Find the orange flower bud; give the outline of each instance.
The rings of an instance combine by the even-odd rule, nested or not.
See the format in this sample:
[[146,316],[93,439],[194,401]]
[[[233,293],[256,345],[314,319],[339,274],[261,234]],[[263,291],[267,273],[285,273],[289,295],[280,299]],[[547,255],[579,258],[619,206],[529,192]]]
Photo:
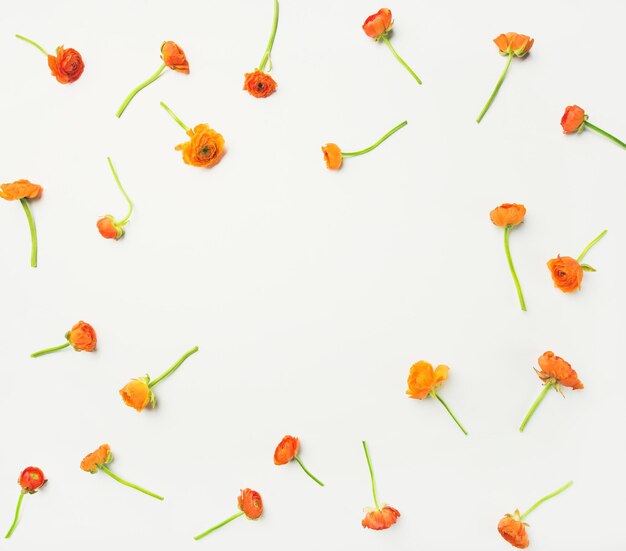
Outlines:
[[34,184],[26,180],[22,179],[14,182],[0,185],[0,197],[8,201],[23,199],[36,199],[41,196],[43,189],[40,185]]
[[529,539],[525,528],[525,524],[519,519],[520,514],[518,510],[512,515],[506,515],[498,522],[498,530],[502,537],[513,546],[517,548],[524,549],[529,546]]
[[172,41],[165,41],[161,47],[161,56],[165,64],[171,69],[182,73],[189,74],[189,65],[184,52],[177,44]]
[[65,336],[75,350],[91,352],[96,348],[97,340],[96,333],[92,326],[85,322],[80,321],[72,327],[70,331],[67,332]]
[[584,272],[581,266],[577,260],[568,256],[561,257],[560,254],[558,257],[548,261],[547,265],[550,271],[555,287],[566,293],[570,293],[580,289],[583,278]]
[[150,404],[154,408],[155,400],[155,396],[149,386],[149,376],[138,378],[139,379],[134,379],[122,388],[119,392],[125,404],[139,412]]
[[253,490],[248,488],[241,490],[240,496],[238,496],[238,508],[245,513],[246,518],[253,520],[257,519],[262,515],[263,507],[262,499],[259,493]]
[[273,94],[277,88],[277,84],[273,78],[270,75],[256,69],[253,73],[245,73],[245,77],[243,90],[247,90],[249,94],[257,98],[265,98]]
[[46,479],[42,470],[36,467],[30,466],[23,470],[18,479],[18,482],[24,493],[35,493],[38,489],[44,485],[47,480]]
[[393,23],[391,10],[386,8],[382,8],[375,14],[369,16],[365,21],[362,27],[366,35],[377,40],[391,29]]
[[48,64],[53,76],[62,84],[72,83],[79,79],[83,72],[84,68],[84,64],[80,53],[72,48],[66,49],[62,46],[59,46],[56,51],[56,56],[48,55]]
[[409,397],[421,400],[425,398],[436,388],[446,380],[449,369],[446,365],[439,365],[434,371],[431,364],[425,361],[419,361],[411,367],[407,382],[408,386],[406,393]]
[[383,530],[388,528],[397,522],[397,519],[401,516],[399,511],[392,507],[388,506],[384,506],[379,510],[373,510],[367,513],[365,517],[362,521],[362,526],[365,528],[369,528],[375,530]]
[[509,55],[512,53],[518,57],[523,57],[530,51],[534,43],[535,40],[526,35],[511,32],[504,34],[500,35],[494,39],[494,43],[498,46],[499,50],[502,55]]
[[557,356],[552,351],[546,351],[538,360],[541,371],[536,371],[541,380],[545,381],[551,379],[560,385],[572,388],[573,390],[584,389],[584,384],[580,381],[576,372],[567,361]]
[[97,220],[97,226],[98,230],[103,237],[107,239],[113,239],[117,240],[121,238],[124,234],[124,230],[122,226],[118,226],[113,216],[107,215]]
[[98,449],[84,457],[80,465],[81,469],[92,474],[97,472],[101,465],[106,465],[112,461],[112,456],[109,444],[102,444]]
[[224,153],[224,146],[225,142],[223,136],[211,128],[206,124],[201,124],[187,131],[190,141],[176,146],[174,150],[182,151],[183,161],[187,164],[198,167],[211,167],[219,162]]
[[283,465],[293,460],[297,453],[299,448],[299,440],[295,437],[287,435],[281,440],[276,449],[274,455],[274,461],[275,465]]
[[333,143],[329,143],[321,148],[323,153],[325,162],[328,169],[335,170],[340,168],[342,164],[342,154],[340,149],[337,145]]
[[524,219],[526,212],[525,206],[521,204],[511,204],[505,203],[490,212],[490,217],[493,223],[498,226],[503,227],[511,225],[519,225]]
[[561,125],[563,129],[563,133],[567,134],[580,131],[584,128],[584,124],[588,117],[583,109],[576,105],[571,106],[567,106],[561,120]]

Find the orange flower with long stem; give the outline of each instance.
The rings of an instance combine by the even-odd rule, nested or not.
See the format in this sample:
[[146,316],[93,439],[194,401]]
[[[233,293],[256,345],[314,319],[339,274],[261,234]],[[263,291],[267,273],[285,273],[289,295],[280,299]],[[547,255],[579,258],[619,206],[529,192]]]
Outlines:
[[[245,77],[243,90],[246,90],[251,95],[257,98],[266,98],[273,94],[276,90],[277,84],[273,78],[268,74],[272,69],[272,65],[271,54],[277,30],[279,15],[279,4],[278,0],[274,0],[274,11],[272,27],[269,40],[259,66],[251,73],[245,73]],[[265,73],[264,71],[269,62],[269,67]]]
[[588,252],[608,231],[604,229],[595,239],[590,242],[576,259],[568,256],[559,256],[548,261],[547,266],[551,274],[555,287],[566,293],[570,293],[580,289],[583,278],[584,272],[594,272],[597,270],[590,265],[581,262]]
[[6,535],[5,534],[5,539],[10,538],[18,524],[20,512],[24,495],[36,493],[47,481],[42,470],[36,467],[30,466],[23,470],[18,478],[18,484],[20,485],[21,489],[16,508],[13,522]]
[[122,388],[119,392],[125,404],[140,412],[148,406],[154,407],[156,404],[156,398],[152,390],[153,387],[177,370],[187,358],[199,350],[197,345],[184,354],[179,360],[157,378],[151,381],[149,375],[134,379]]
[[224,153],[224,149],[225,141],[222,135],[212,129],[206,124],[199,124],[192,129],[180,120],[177,116],[163,101],[159,103],[168,113],[186,132],[190,139],[190,141],[177,145],[174,150],[182,151],[182,157],[184,162],[189,165],[204,168],[210,168],[220,161]]
[[368,466],[371,482],[372,491],[375,509],[368,508],[366,516],[362,519],[362,527],[377,530],[387,529],[395,524],[400,516],[400,512],[391,506],[385,504],[381,507],[378,502],[376,488],[375,479],[366,441],[362,441],[362,443]]
[[125,99],[117,111],[116,115],[119,119],[135,95],[139,92],[153,82],[165,74],[166,69],[185,74],[190,74],[189,65],[184,52],[177,44],[171,41],[164,41],[161,46],[161,58],[163,62],[158,69],[153,75],[133,89]]
[[561,120],[561,124],[564,134],[576,133],[580,134],[585,128],[589,128],[606,137],[621,147],[626,148],[626,143],[597,126],[588,121],[588,116],[582,108],[577,105],[570,106],[567,106]]
[[94,328],[89,324],[79,320],[65,335],[66,343],[54,347],[43,349],[30,355],[34,358],[47,354],[72,346],[77,351],[82,351],[91,352],[95,350],[97,343],[97,337]]
[[527,424],[537,408],[551,388],[558,392],[563,396],[562,387],[568,387],[574,390],[580,390],[585,387],[578,377],[576,372],[567,361],[550,351],[546,351],[538,360],[540,371],[534,369],[542,382],[543,380],[543,390],[533,404],[519,427],[519,431],[523,432]]
[[557,490],[543,497],[522,514],[517,508],[513,514],[506,514],[498,523],[497,529],[501,536],[514,547],[521,549],[526,549],[529,545],[529,540],[526,528],[527,524],[523,522],[526,517],[540,505],[546,501],[558,495],[570,487],[574,481],[570,481]]
[[498,46],[500,54],[508,58],[505,68],[498,81],[490,97],[476,120],[479,124],[494,100],[505,78],[511,63],[513,57],[523,58],[528,54],[534,43],[535,40],[526,35],[510,32],[498,36],[493,41]]
[[256,520],[261,517],[263,510],[263,504],[261,495],[257,492],[248,488],[241,490],[237,500],[239,511],[225,520],[194,537],[196,541],[201,539],[216,530],[238,518],[244,515],[250,520]]
[[368,36],[376,41],[382,40],[387,46],[393,55],[411,75],[419,85],[423,84],[421,80],[413,70],[394,49],[389,40],[389,36],[392,30],[393,22],[392,11],[386,8],[382,8],[376,13],[368,17],[362,26],[364,32]]
[[411,367],[407,382],[408,386],[406,393],[411,398],[422,400],[429,396],[437,399],[443,406],[464,434],[468,434],[466,430],[445,402],[436,391],[447,378],[449,370],[448,366],[440,365],[434,370],[431,364],[425,361],[420,360]]
[[97,229],[104,238],[117,240],[121,238],[125,232],[124,227],[128,222],[133,211],[133,204],[126,192],[122,186],[118,176],[114,168],[110,157],[106,157],[114,178],[119,189],[129,205],[129,209],[127,215],[118,222],[112,215],[108,214],[100,218],[97,222]]
[[34,184],[26,180],[17,180],[19,181],[0,185],[0,197],[8,201],[19,200],[26,215],[29,226],[31,238],[31,267],[37,267],[37,256],[38,250],[36,226],[27,200],[40,199],[43,189],[40,185]]
[[342,167],[343,157],[353,157],[365,154],[376,148],[396,132],[408,124],[409,123],[405,120],[389,131],[376,142],[370,146],[364,149],[358,151],[348,152],[341,151],[338,145],[332,143],[328,143],[321,147],[323,154],[327,169],[336,170]]
[[81,462],[80,468],[84,471],[94,474],[101,471],[120,483],[154,498],[163,501],[164,497],[149,491],[135,484],[129,482],[123,479],[114,473],[107,467],[114,459],[108,444],[102,444],[99,448],[85,456]]
[[305,473],[318,484],[323,487],[324,483],[317,478],[306,468],[301,460],[298,456],[299,446],[299,438],[288,435],[283,438],[275,449],[274,458],[274,465],[284,465],[294,460],[298,463]]
[[526,213],[526,209],[524,205],[518,204],[513,204],[505,203],[490,212],[491,221],[496,225],[504,228],[504,244],[505,252],[510,271],[516,288],[521,309],[526,312],[526,306],[520,283],[514,266],[510,251],[509,242],[509,235],[512,228],[522,223]]
[[57,47],[54,55],[49,54],[38,44],[22,35],[16,34],[17,38],[26,42],[34,46],[46,56],[51,73],[59,83],[64,84],[72,83],[79,79],[84,70],[84,64],[81,54],[74,49],[70,48],[66,49],[62,46]]

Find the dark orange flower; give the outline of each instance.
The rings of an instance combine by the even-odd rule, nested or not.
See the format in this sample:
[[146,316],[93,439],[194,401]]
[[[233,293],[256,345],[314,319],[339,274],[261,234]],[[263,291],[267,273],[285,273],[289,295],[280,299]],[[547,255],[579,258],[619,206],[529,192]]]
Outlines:
[[276,90],[277,84],[270,75],[256,69],[254,72],[245,74],[245,80],[243,89],[248,91],[253,96],[257,98],[265,98],[273,94]]
[[177,44],[172,41],[167,41],[162,43],[161,52],[161,56],[165,65],[171,69],[182,73],[189,74],[189,64],[184,52]]
[[39,488],[45,484],[46,479],[42,470],[36,467],[30,466],[23,470],[18,479],[18,482],[24,493],[35,493]]
[[512,53],[518,57],[523,57],[530,51],[534,43],[535,40],[526,35],[510,32],[505,34],[501,34],[493,40],[498,47],[502,55],[508,55]]
[[538,360],[541,371],[536,371],[541,380],[546,381],[551,380],[557,384],[571,388],[575,390],[584,388],[584,384],[580,381],[576,372],[567,361],[562,358],[557,356],[552,351],[546,351]]
[[43,189],[40,185],[34,184],[27,180],[21,179],[14,182],[0,185],[0,197],[9,201],[23,199],[36,199],[41,196]]
[[400,516],[401,516],[399,511],[392,507],[384,505],[380,510],[373,510],[367,513],[365,517],[362,521],[362,526],[365,528],[369,528],[375,530],[383,530],[388,528],[395,524]]
[[101,465],[105,465],[111,461],[112,457],[110,447],[108,444],[103,444],[98,449],[84,457],[80,465],[81,469],[87,472],[96,473]]
[[513,204],[505,203],[494,209],[490,213],[491,220],[496,226],[505,227],[511,225],[519,225],[524,219],[526,212],[525,206],[521,204]]
[[549,260],[547,264],[554,282],[555,287],[566,293],[570,293],[580,289],[584,273],[583,269],[577,260],[568,256],[561,257],[560,254],[557,258]]
[[274,455],[274,461],[275,465],[284,465],[291,461],[297,454],[299,447],[299,441],[297,437],[286,435],[281,441],[276,448]]
[[199,167],[211,167],[218,163],[223,155],[225,142],[223,136],[211,128],[206,124],[201,124],[187,131],[190,141],[176,146],[175,150],[182,150],[183,161],[187,164]]
[[56,51],[56,56],[48,55],[48,65],[58,82],[63,84],[72,83],[79,79],[83,72],[84,68],[84,64],[80,53],[71,48],[65,50],[63,46],[59,46]]
[[422,399],[426,398],[432,391],[446,380],[449,369],[446,365],[439,365],[434,371],[431,364],[425,361],[419,361],[411,367],[407,382],[409,387],[406,392],[411,398]]
[[109,239],[113,239],[117,240],[121,238],[124,234],[124,230],[122,226],[117,225],[115,219],[111,215],[107,215],[97,220],[97,227],[99,232],[104,238]]
[[561,125],[563,129],[563,133],[567,134],[583,130],[584,124],[588,117],[583,109],[576,105],[572,106],[567,106],[561,120]]
[[240,496],[238,496],[238,508],[245,513],[246,518],[253,520],[257,519],[262,515],[263,507],[262,499],[259,493],[253,490],[248,488],[241,490]]
[[70,331],[67,332],[65,336],[75,350],[91,352],[96,348],[97,340],[96,333],[92,326],[85,322],[80,321],[72,327]]
[[519,511],[515,511],[514,515],[506,515],[498,522],[498,530],[502,537],[513,546],[517,548],[524,549],[529,546],[529,539],[525,528],[525,524],[519,519],[520,515]]
[[120,390],[119,393],[127,406],[132,407],[139,412],[141,411],[150,404],[154,407],[155,399],[154,394],[150,388],[145,378],[138,378],[131,381]]
[[366,35],[377,40],[391,29],[393,22],[391,9],[383,8],[376,13],[368,17],[365,21],[362,27]]
[[322,150],[326,164],[327,168],[333,170],[339,169],[341,167],[343,158],[342,155],[341,150],[335,143],[329,143],[322,147]]

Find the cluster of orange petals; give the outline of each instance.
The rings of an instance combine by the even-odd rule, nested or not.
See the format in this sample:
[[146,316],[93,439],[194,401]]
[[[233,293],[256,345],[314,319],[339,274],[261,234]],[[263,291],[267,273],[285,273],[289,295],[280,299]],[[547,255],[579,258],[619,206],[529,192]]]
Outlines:
[[117,224],[114,218],[110,214],[100,218],[97,222],[97,226],[98,230],[102,237],[109,239],[113,239],[117,240],[121,238],[124,234],[124,228]]
[[328,143],[322,147],[322,151],[324,156],[324,160],[328,169],[335,170],[339,169],[342,165],[343,156],[340,148],[336,144],[332,143]]
[[27,180],[21,179],[14,182],[0,185],[0,198],[10,201],[22,199],[36,199],[40,197],[44,189],[40,185],[31,183]]
[[541,371],[536,370],[538,375],[542,381],[552,381],[557,384],[577,390],[585,388],[583,384],[579,379],[577,373],[567,361],[550,351],[546,351],[538,360]]
[[367,18],[362,26],[363,30],[366,34],[368,36],[377,40],[388,32],[391,28],[393,24],[392,11],[386,8],[382,8],[376,13]]
[[153,393],[145,379],[141,378],[137,379],[134,379],[124,386],[119,392],[125,404],[139,412],[146,408],[150,404],[154,404],[155,400]]
[[555,287],[566,293],[570,293],[580,289],[583,278],[584,272],[579,262],[574,258],[567,256],[561,257],[560,255],[555,258],[548,261],[547,265],[554,283]]
[[524,523],[519,518],[519,511],[517,511],[512,515],[505,515],[499,522],[497,527],[499,532],[504,539],[513,546],[517,548],[524,549],[529,546],[529,540]]
[[583,109],[576,105],[571,106],[567,106],[561,120],[561,125],[563,129],[563,133],[567,134],[580,131],[583,127],[585,122],[588,118]]
[[224,153],[224,149],[225,141],[222,135],[212,129],[206,124],[200,124],[187,131],[190,141],[177,145],[174,150],[182,151],[183,161],[187,164],[198,167],[211,167],[219,162]]
[[525,206],[521,204],[514,204],[505,203],[494,209],[490,213],[490,220],[496,225],[500,227],[512,226],[519,225],[524,219],[526,212]]
[[84,68],[84,63],[79,52],[71,48],[65,49],[60,45],[56,50],[56,56],[48,55],[48,65],[53,75],[59,83],[63,84],[72,83],[79,79],[83,72]]
[[171,69],[182,73],[189,74],[189,64],[184,52],[174,41],[164,41],[161,47],[161,56],[165,65]]
[[449,368],[444,365],[439,365],[434,371],[432,365],[426,361],[420,360],[411,367],[407,382],[408,386],[406,393],[409,397],[421,400],[425,398],[447,379]]
[[385,505],[379,510],[373,510],[367,513],[362,522],[362,527],[376,530],[383,530],[388,528],[395,524],[400,516],[400,512],[393,507]]
[[501,34],[494,39],[494,43],[498,46],[499,50],[502,55],[509,55],[512,53],[518,57],[523,57],[530,51],[534,43],[534,39],[530,38],[529,36],[512,32]]
[[67,332],[65,336],[75,350],[80,351],[92,352],[96,348],[97,338],[94,328],[89,324],[83,321],[79,321]]
[[100,466],[107,464],[111,461],[111,452],[109,444],[102,444],[98,449],[84,457],[80,465],[81,469],[92,474],[97,472]]
[[258,70],[256,70],[251,73],[245,73],[245,77],[243,90],[246,90],[251,95],[257,98],[266,98],[274,93],[277,88],[277,82],[268,74]]
[[287,435],[281,441],[275,449],[274,458],[274,465],[283,465],[291,462],[298,452],[299,446],[299,438]]
[[242,511],[248,519],[254,520],[259,518],[263,512],[263,505],[261,495],[257,492],[248,488],[247,488],[240,491],[240,495],[238,497],[238,508]]
[[22,471],[18,479],[18,482],[24,493],[34,493],[47,481],[42,470],[36,467],[29,466]]

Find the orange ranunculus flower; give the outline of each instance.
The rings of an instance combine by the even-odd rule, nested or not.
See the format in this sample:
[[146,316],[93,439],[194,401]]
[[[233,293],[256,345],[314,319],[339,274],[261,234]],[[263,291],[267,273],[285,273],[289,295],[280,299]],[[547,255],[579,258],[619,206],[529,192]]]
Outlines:
[[568,256],[561,257],[560,254],[557,258],[549,260],[547,264],[554,282],[555,287],[566,293],[570,293],[580,289],[584,273],[583,269],[577,260]]
[[154,394],[150,388],[146,378],[138,378],[131,381],[120,390],[119,392],[125,404],[139,412],[141,411],[150,404],[154,407],[155,399]]
[[80,465],[81,469],[87,472],[96,473],[101,465],[105,465],[111,461],[112,457],[110,447],[108,444],[102,444],[98,449],[84,457]]
[[518,225],[523,222],[526,212],[525,206],[521,204],[513,204],[505,203],[494,209],[490,213],[490,218],[495,225],[502,227]]
[[80,53],[71,48],[65,50],[63,46],[59,46],[56,51],[56,56],[48,55],[48,63],[53,75],[59,83],[65,84],[74,82],[79,79],[83,72],[84,68],[84,64]]
[[557,384],[572,388],[573,390],[584,389],[584,384],[580,381],[576,372],[567,361],[562,358],[557,356],[552,351],[546,351],[538,360],[541,371],[536,370],[539,377],[544,381],[551,379],[555,380]]
[[243,89],[248,91],[253,96],[257,98],[265,98],[276,92],[277,84],[275,81],[270,75],[256,69],[253,73],[245,73],[244,85]]
[[43,471],[39,468],[30,466],[23,470],[18,479],[18,483],[22,488],[24,493],[35,493],[46,481]]
[[512,53],[518,57],[523,57],[530,51],[534,43],[535,40],[526,35],[510,32],[505,34],[501,34],[493,40],[498,47],[502,55],[508,55]]
[[342,164],[342,153],[340,148],[336,144],[332,143],[329,143],[322,147],[322,150],[324,157],[325,162],[328,169],[335,170],[340,168]]
[[446,365],[439,365],[434,371],[431,364],[425,361],[419,361],[411,367],[407,382],[408,386],[406,393],[410,398],[423,399],[429,395],[432,391],[446,380],[449,369]]
[[253,520],[257,519],[262,515],[263,507],[262,499],[259,493],[253,490],[248,488],[241,490],[240,496],[238,496],[238,506],[240,510],[242,510],[247,518]]
[[124,235],[124,231],[123,227],[117,225],[114,218],[110,215],[106,215],[97,221],[97,227],[99,232],[104,238],[109,239],[113,239],[118,240]]
[[172,41],[164,41],[161,47],[161,56],[165,64],[171,69],[182,73],[189,74],[189,64],[184,52],[177,44]]
[[584,124],[588,117],[583,109],[576,105],[571,106],[567,106],[561,120],[561,124],[564,135],[582,130]]
[[368,17],[365,21],[362,27],[366,35],[377,40],[391,29],[393,22],[391,9],[383,8],[376,13]]
[[40,185],[34,184],[27,180],[21,179],[14,182],[0,185],[0,197],[9,201],[23,199],[35,199],[41,196],[43,189]]
[[65,336],[75,350],[91,352],[96,348],[97,340],[96,334],[94,329],[90,324],[80,321],[72,327],[70,331],[67,332]]
[[299,441],[297,437],[286,435],[281,441],[276,448],[274,455],[274,461],[275,465],[284,465],[291,461],[297,454],[299,447]]
[[369,528],[375,530],[383,530],[389,528],[397,522],[397,518],[401,516],[399,511],[392,507],[385,505],[379,510],[373,510],[367,513],[365,517],[362,521],[362,526],[365,528]]
[[191,140],[182,144],[177,145],[175,150],[182,150],[183,161],[187,164],[199,167],[211,167],[218,163],[223,155],[225,141],[222,135],[212,129],[206,124],[200,124],[186,132],[190,136]]
[[529,539],[525,528],[525,524],[519,518],[520,514],[518,510],[512,515],[505,515],[499,522],[497,527],[499,532],[504,539],[516,548],[524,549],[529,546]]

